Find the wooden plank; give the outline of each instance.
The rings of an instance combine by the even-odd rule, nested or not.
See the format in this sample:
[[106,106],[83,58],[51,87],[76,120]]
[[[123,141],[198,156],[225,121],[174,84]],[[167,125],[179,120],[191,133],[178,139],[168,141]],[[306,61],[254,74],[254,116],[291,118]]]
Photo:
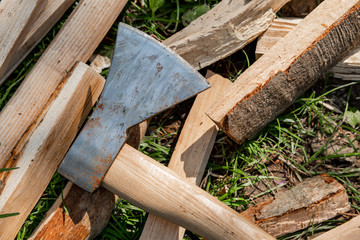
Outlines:
[[[25,36],[24,35],[28,27],[36,16],[42,9],[44,5],[45,0],[6,0],[2,5],[2,11],[0,11],[0,47],[0,79],[5,75],[9,68],[11,63],[11,58],[17,47],[19,47]],[[0,80],[0,85],[2,82]]]
[[275,239],[250,221],[229,207],[194,184],[188,182],[183,178],[178,176],[175,172],[126,144],[122,148],[102,182],[102,186],[124,199],[146,211],[158,217],[172,222],[188,229],[207,239],[246,240]]
[[[258,58],[267,52],[282,38],[294,28],[303,18],[279,18],[274,20],[274,21],[267,31],[260,37],[257,43],[255,55]],[[329,71],[334,73],[334,77],[352,81],[360,81],[360,47],[357,47],[352,51],[341,61]]]
[[104,84],[104,79],[100,76],[91,68],[84,64],[79,63],[70,77],[62,82],[50,101],[47,107],[37,119],[29,136],[25,136],[20,140],[25,142],[19,150],[17,160],[13,159],[19,169],[13,170],[9,174],[6,185],[4,186],[0,196],[0,214],[17,212],[21,213],[19,215],[12,217],[0,220],[0,229],[7,229],[4,231],[0,231],[0,239],[14,239],[18,231],[33,207],[41,196],[62,159],[66,153],[81,126],[100,94]]
[[252,41],[268,28],[275,17],[275,13],[286,3],[291,0],[253,0],[246,4],[247,1],[224,0],[208,12],[195,20],[188,26],[168,39],[163,42],[171,48],[191,64],[196,69],[201,69],[217,61],[230,55],[243,47]]
[[304,91],[315,83],[322,73],[326,72],[357,46],[360,40],[360,0],[326,0],[303,20],[296,28],[278,42],[268,53],[264,55],[242,74],[231,87],[225,96],[207,113],[215,122],[221,128],[236,142],[241,143],[252,137],[278,115],[293,103]]
[[241,215],[248,218],[270,234],[275,237],[279,237],[283,235],[301,230],[315,224],[332,218],[351,209],[346,189],[338,182],[327,174],[323,174],[306,180],[290,189],[275,195],[275,197],[252,207],[241,213]]
[[360,236],[360,216],[357,216],[349,221],[315,238],[312,239],[315,240],[330,240],[328,239],[335,240],[358,240]]
[[[214,75],[207,79],[212,86],[213,87],[198,95],[187,118],[178,140],[174,151],[171,157],[168,167],[173,170],[180,176],[199,186],[217,134],[218,129],[214,123],[206,116],[205,112],[209,106],[217,101],[217,99],[225,93],[226,88],[230,86],[231,82],[218,75]],[[147,240],[155,239],[154,240],[182,239],[185,231],[185,229],[174,224],[159,218],[153,215],[149,215],[140,239]]]
[[7,67],[7,70],[4,70],[4,75],[0,75],[0,84],[4,82],[6,79],[16,68],[22,61],[40,41],[47,33],[52,27],[61,17],[65,12],[76,0],[44,0],[43,9],[36,16],[36,17],[30,25],[26,27],[23,40],[22,40],[14,51],[9,60],[10,62]]
[[0,168],[14,165],[9,159],[17,154],[15,148],[20,138],[24,135],[40,113],[59,84],[77,61],[86,62],[110,28],[125,4],[125,0],[118,1],[106,0],[101,1],[83,0],[78,5],[55,38],[43,54],[9,102],[4,108],[0,114]]
[[[110,217],[115,203],[115,195],[100,186],[99,190],[92,193],[86,191],[69,182],[65,187],[63,191],[63,196],[59,196],[58,198],[34,231],[29,239],[35,240],[36,239],[48,240],[57,239],[72,239],[76,240],[87,239],[92,239],[102,232],[108,223]],[[109,67],[110,63],[110,59],[106,59],[99,55],[93,56],[90,65],[98,74],[105,68]],[[62,197],[70,214],[71,215],[65,214],[62,202]],[[140,142],[134,140],[133,144],[140,144]],[[133,147],[138,147],[138,145],[134,145]],[[145,131],[141,136],[145,135]],[[80,211],[77,209],[83,209]]]
[[64,198],[65,205],[70,215],[67,215],[64,210],[61,197],[59,197],[57,201],[48,212],[50,214],[44,218],[43,221],[30,237],[29,240],[51,240],[55,239],[60,240],[69,240],[92,239],[102,232],[109,220],[115,204],[115,195],[103,188],[99,188],[95,193],[84,192],[84,190],[69,182],[65,190],[67,190],[67,194]]

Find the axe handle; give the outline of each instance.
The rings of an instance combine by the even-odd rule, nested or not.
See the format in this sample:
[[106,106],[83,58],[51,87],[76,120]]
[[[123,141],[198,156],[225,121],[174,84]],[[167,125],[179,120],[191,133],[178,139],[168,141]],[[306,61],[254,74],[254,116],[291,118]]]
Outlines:
[[126,144],[125,144],[116,158],[103,181],[102,186],[135,205],[154,215],[182,226],[208,239],[239,240],[245,240],[275,239],[263,230],[203,190],[195,185],[187,182],[185,178],[179,177],[175,172]]

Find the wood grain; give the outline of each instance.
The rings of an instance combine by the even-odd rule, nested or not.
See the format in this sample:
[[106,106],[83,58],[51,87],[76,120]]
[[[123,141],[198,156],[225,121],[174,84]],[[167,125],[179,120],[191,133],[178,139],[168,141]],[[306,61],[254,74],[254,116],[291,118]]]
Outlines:
[[172,222],[188,229],[207,239],[240,240],[248,240],[275,239],[268,234],[253,223],[236,212],[214,197],[195,185],[187,182],[186,179],[179,177],[175,172],[126,144],[122,148],[108,172],[103,181],[102,186],[124,199],[146,211],[158,217]]
[[330,240],[328,239],[335,240],[358,240],[360,236],[360,216],[357,216],[349,221],[315,238],[312,239],[315,240]]
[[[11,58],[13,54],[25,38],[25,34],[24,34],[31,23],[38,13],[42,10],[45,0],[7,0],[2,3],[2,11],[0,11],[0,46],[0,80],[7,72],[11,63]],[[0,84],[2,83],[1,79]]]
[[319,77],[330,69],[358,45],[360,38],[360,0],[326,0],[311,13],[292,31],[278,42],[268,53],[264,55],[242,74],[231,87],[225,96],[209,110],[208,114],[215,122],[221,128],[237,143],[241,143],[252,137],[278,115],[288,107],[307,89],[314,84]]
[[348,196],[344,187],[333,178],[323,173],[322,175],[310,178],[288,190],[278,193],[271,199],[265,202],[260,203],[242,212],[241,215],[248,218],[270,234],[275,237],[279,237],[286,234],[295,232],[324,221],[333,218],[339,214],[349,211],[351,209]]
[[83,0],[78,5],[55,38],[48,47],[32,70],[27,76],[19,88],[0,114],[0,168],[12,165],[10,161],[11,157],[17,154],[13,151],[19,140],[26,132],[38,116],[61,81],[68,73],[77,61],[86,62],[110,28],[125,4],[125,0],[118,1],[106,0],[99,1]]
[[36,203],[41,196],[62,159],[66,153],[81,126],[100,94],[104,85],[105,80],[93,70],[85,64],[79,63],[70,77],[62,82],[46,108],[38,118],[32,129],[31,133],[22,138],[23,143],[19,149],[16,161],[16,166],[18,169],[10,171],[7,177],[7,184],[4,186],[0,196],[0,214],[17,212],[21,213],[19,215],[12,217],[0,220],[0,229],[7,229],[4,231],[0,231],[0,239],[14,239],[18,231]]
[[[197,96],[185,123],[180,135],[174,151],[171,157],[168,167],[173,170],[180,176],[185,178],[193,184],[200,185],[201,180],[211,152],[213,147],[218,130],[216,126],[205,114],[208,106],[216,102],[218,98],[224,94],[227,87],[231,85],[230,81],[218,75],[214,75],[207,79],[212,86],[211,88],[202,93]],[[149,215],[140,239],[145,240],[157,240],[182,239],[185,231],[186,230],[170,222],[165,221],[153,215]]]
[[[270,50],[279,40],[285,36],[294,28],[301,22],[302,18],[279,18],[275,19],[269,28],[259,39],[257,43],[255,55],[258,58]],[[352,81],[360,81],[360,47],[357,47],[349,53],[345,58],[338,63],[331,69],[329,71],[334,73],[334,77]]]
[[28,240],[51,240],[55,239],[60,240],[69,240],[94,239],[104,229],[108,222],[115,204],[115,196],[104,188],[100,188],[96,191],[94,193],[84,192],[84,190],[69,182],[65,189],[67,193],[64,197],[65,205],[69,213],[69,215],[64,211],[61,196],[49,211],[49,213]]
[[252,41],[268,28],[275,17],[275,13],[286,3],[291,0],[254,0],[250,1],[238,0],[222,0],[219,4],[202,16],[195,20],[188,26],[168,39],[163,42],[185,59],[196,69],[201,69],[217,61],[230,55],[243,47]]
[[22,42],[19,42],[17,47],[14,50],[9,60],[10,62],[8,65],[6,70],[4,70],[4,75],[0,75],[0,84],[4,82],[6,79],[16,68],[22,61],[40,41],[48,32],[52,27],[61,17],[65,12],[76,0],[43,0],[43,7],[41,11],[36,14],[36,16],[29,25],[25,28],[24,32],[24,36]]

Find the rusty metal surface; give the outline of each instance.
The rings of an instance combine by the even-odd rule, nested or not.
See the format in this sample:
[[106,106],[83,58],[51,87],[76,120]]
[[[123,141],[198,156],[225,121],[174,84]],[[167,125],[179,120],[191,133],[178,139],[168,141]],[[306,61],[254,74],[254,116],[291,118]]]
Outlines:
[[120,23],[112,65],[104,89],[97,106],[60,165],[58,171],[65,177],[86,190],[92,192],[99,186],[111,164],[126,140],[126,129],[206,89],[210,86],[200,74],[192,69],[190,65],[169,49],[145,34],[127,25]]

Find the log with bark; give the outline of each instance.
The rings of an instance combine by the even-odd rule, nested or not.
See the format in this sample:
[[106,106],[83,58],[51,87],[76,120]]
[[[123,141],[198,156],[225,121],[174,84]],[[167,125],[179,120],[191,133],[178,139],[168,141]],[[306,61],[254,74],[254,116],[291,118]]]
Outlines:
[[[257,43],[256,50],[255,54],[256,58],[260,58],[264,54],[270,50],[280,39],[284,37],[294,28],[301,22],[302,18],[279,18],[275,19],[269,28],[259,39]],[[334,73],[334,77],[344,79],[342,80],[360,81],[360,47],[356,47],[355,49],[350,52],[347,56],[338,63],[329,71]]]
[[273,236],[277,237],[303,229],[315,224],[332,218],[336,216],[340,213],[345,213],[351,209],[346,189],[338,182],[326,174],[310,178],[290,189],[279,193],[273,198],[249,208],[240,214],[254,222]]
[[238,78],[223,98],[208,111],[209,117],[236,142],[241,143],[252,137],[289,106],[307,89],[313,85],[323,73],[329,70],[359,44],[360,38],[360,0],[326,0],[305,18],[298,26],[282,39],[266,54],[259,59]]
[[[221,96],[225,93],[225,89],[231,85],[230,81],[218,75],[213,75],[209,72],[207,76],[209,82],[212,86],[210,89],[198,95],[187,118],[178,140],[174,151],[171,157],[168,167],[194,184],[200,185],[201,180],[217,134],[218,130],[216,126],[205,114],[208,105],[213,103]],[[174,224],[152,215],[149,215],[140,239],[147,240],[183,239],[185,229]]]

